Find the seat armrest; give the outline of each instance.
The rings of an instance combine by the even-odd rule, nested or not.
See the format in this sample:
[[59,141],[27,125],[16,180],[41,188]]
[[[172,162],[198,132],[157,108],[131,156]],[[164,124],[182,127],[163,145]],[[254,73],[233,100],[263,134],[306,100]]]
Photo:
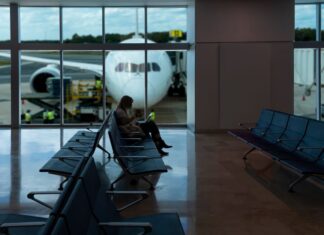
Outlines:
[[122,227],[139,228],[143,228],[144,230],[143,234],[146,234],[152,231],[152,225],[150,223],[146,222],[103,222],[99,223],[99,225],[100,226],[106,227],[104,226],[113,227]]
[[26,227],[38,227],[43,226],[47,223],[43,221],[34,221],[32,222],[18,222],[4,223],[0,225],[0,232],[5,234],[9,234],[8,231],[9,228]]
[[301,139],[288,139],[279,138],[278,137],[277,142],[292,141],[298,141]]
[[141,138],[129,137],[122,137],[119,139],[124,140],[128,140],[141,141],[142,139]]
[[115,158],[119,158],[134,159],[141,159],[145,160],[148,159],[155,159],[158,157],[146,156],[118,156]]
[[298,152],[299,151],[302,151],[304,149],[324,149],[324,147],[322,146],[299,146],[301,147],[297,147]]
[[50,209],[53,209],[53,207],[47,203],[44,202],[39,199],[35,198],[35,195],[55,195],[63,193],[60,191],[33,191],[35,192],[31,192],[27,194],[27,198],[28,198],[46,207]]
[[136,148],[145,149],[145,147],[144,146],[136,145],[123,145],[118,147],[123,148]]
[[57,156],[53,158],[56,159],[61,160],[64,161],[62,160],[67,160],[80,161],[80,158],[82,157],[78,156]]
[[149,195],[150,194],[146,191],[106,191],[106,194],[109,195],[139,195],[140,197],[140,198],[129,203],[117,209],[120,212],[142,201],[146,199]]

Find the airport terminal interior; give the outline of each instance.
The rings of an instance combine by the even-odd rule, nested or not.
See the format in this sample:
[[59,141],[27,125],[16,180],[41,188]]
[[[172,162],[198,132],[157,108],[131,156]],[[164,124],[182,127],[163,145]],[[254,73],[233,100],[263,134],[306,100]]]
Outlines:
[[[163,235],[250,234],[320,235],[324,233],[324,18],[324,0],[122,0],[0,0],[0,234],[159,234]],[[128,133],[121,124],[116,111],[125,95],[133,98],[132,108],[127,111],[129,116],[137,116],[131,127],[156,123],[166,146],[154,134],[146,135],[137,131]]]

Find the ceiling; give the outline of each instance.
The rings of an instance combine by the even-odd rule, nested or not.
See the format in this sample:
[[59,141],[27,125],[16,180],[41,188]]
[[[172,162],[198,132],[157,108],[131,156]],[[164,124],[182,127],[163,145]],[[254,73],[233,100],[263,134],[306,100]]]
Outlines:
[[180,6],[187,5],[191,2],[194,2],[194,0],[0,0],[0,5],[8,5],[11,3],[17,3],[24,6]]

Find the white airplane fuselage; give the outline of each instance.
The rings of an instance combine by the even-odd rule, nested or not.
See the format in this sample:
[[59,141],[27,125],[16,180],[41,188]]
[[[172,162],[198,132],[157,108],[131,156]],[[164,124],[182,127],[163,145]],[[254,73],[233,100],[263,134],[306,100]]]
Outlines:
[[[109,94],[118,102],[122,96],[127,95],[132,97],[134,101],[133,106],[135,108],[143,108],[145,103],[145,67],[144,63],[145,59],[145,55],[144,51],[110,51],[105,61],[106,65],[106,82]],[[172,65],[169,57],[165,51],[149,51],[147,54],[147,104],[149,108],[161,100],[166,94],[171,83],[172,71]],[[133,38],[124,41],[121,43],[144,43],[144,38]]]

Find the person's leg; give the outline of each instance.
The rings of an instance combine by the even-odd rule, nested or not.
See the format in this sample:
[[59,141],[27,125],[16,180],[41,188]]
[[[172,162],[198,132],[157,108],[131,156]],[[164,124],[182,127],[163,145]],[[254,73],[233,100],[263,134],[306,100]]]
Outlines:
[[163,148],[171,148],[172,146],[166,144],[162,138],[161,138],[159,130],[155,122],[153,121],[148,121],[148,122],[141,124],[141,127],[145,133],[150,133],[155,144],[157,148],[161,155],[166,155],[169,154],[161,149]]

